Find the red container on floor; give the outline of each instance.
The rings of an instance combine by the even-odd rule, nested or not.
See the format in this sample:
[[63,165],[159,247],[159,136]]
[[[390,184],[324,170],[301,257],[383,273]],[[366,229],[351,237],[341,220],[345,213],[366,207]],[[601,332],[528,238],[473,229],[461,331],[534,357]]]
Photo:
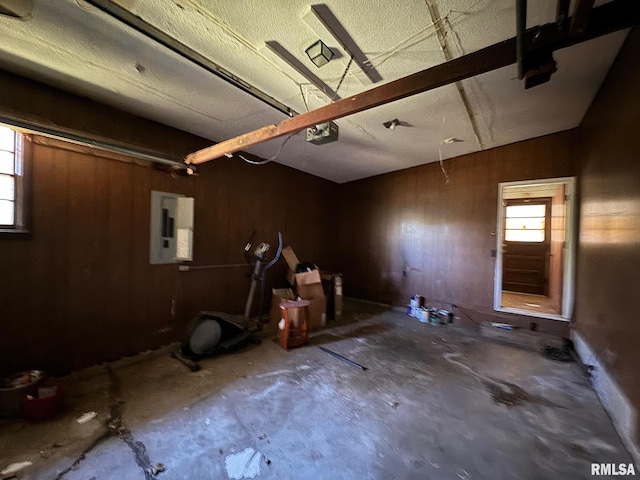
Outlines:
[[48,396],[29,398],[27,397],[23,399],[23,417],[29,421],[41,421],[50,418],[59,412],[62,405],[64,394],[64,385],[60,383],[56,383],[39,388],[39,395],[43,395],[43,392],[48,390]]

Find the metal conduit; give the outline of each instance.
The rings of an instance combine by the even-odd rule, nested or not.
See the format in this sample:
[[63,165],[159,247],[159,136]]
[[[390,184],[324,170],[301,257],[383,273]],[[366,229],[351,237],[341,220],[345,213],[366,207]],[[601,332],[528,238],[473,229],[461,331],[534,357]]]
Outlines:
[[61,131],[39,125],[32,124],[15,118],[5,117],[0,115],[0,123],[23,130],[60,140],[66,141],[106,151],[125,155],[150,162],[163,164],[172,166],[178,169],[183,169],[187,166],[181,159],[164,155],[160,153],[146,151],[126,146],[121,146],[79,135],[75,133]]
[[242,79],[233,74],[203,55],[126,9],[111,0],[85,0],[90,4],[106,14],[133,29],[147,38],[163,46],[176,54],[245,92],[260,100],[275,109],[290,117],[297,115],[294,110]]

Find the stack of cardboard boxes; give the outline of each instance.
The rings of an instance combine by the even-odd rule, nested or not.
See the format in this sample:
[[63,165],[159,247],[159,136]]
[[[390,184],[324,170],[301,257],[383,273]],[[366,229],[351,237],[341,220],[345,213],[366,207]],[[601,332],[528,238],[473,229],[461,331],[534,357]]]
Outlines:
[[[326,324],[327,316],[331,319],[339,319],[342,313],[342,278],[340,274],[322,272],[318,269],[296,273],[296,269],[300,263],[293,249],[288,246],[283,249],[282,254],[288,266],[287,281],[293,288],[273,289],[273,293],[270,317],[270,321],[278,323],[281,317],[280,304],[289,300],[300,298],[309,301],[310,321],[309,330],[317,330]],[[295,325],[297,322],[297,312],[293,312],[294,318],[290,319]]]

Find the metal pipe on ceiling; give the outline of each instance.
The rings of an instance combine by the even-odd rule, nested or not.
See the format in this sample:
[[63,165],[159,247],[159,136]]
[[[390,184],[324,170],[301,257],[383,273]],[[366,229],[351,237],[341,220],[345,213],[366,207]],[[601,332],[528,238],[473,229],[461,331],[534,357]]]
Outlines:
[[143,150],[128,146],[109,143],[108,142],[83,136],[73,132],[66,132],[48,127],[27,122],[17,119],[0,115],[0,123],[29,133],[33,133],[56,139],[110,152],[124,155],[149,162],[163,164],[179,169],[185,169],[187,166],[183,160],[176,157],[167,156],[160,153]]
[[84,0],[111,17],[128,26],[149,39],[165,47],[183,58],[258,99],[275,109],[290,117],[298,114],[294,110],[225,69],[211,60],[152,25],[133,13],[110,0]]

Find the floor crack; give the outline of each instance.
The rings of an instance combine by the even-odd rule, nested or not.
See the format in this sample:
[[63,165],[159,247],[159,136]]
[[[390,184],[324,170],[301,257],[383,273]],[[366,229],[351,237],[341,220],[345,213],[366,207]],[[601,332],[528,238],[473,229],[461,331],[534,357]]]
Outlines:
[[106,363],[105,368],[110,380],[109,393],[109,418],[105,421],[106,428],[76,459],[71,466],[60,472],[55,478],[55,480],[61,480],[66,474],[79,468],[80,464],[92,450],[98,446],[105,439],[113,436],[117,436],[125,442],[133,452],[136,463],[143,471],[145,476],[145,480],[152,480],[155,475],[164,471],[165,469],[164,465],[160,463],[153,465],[150,460],[146,447],[143,442],[135,440],[130,430],[124,423],[122,419],[123,408],[125,403],[122,399],[120,394],[121,390],[121,383],[119,378]]

